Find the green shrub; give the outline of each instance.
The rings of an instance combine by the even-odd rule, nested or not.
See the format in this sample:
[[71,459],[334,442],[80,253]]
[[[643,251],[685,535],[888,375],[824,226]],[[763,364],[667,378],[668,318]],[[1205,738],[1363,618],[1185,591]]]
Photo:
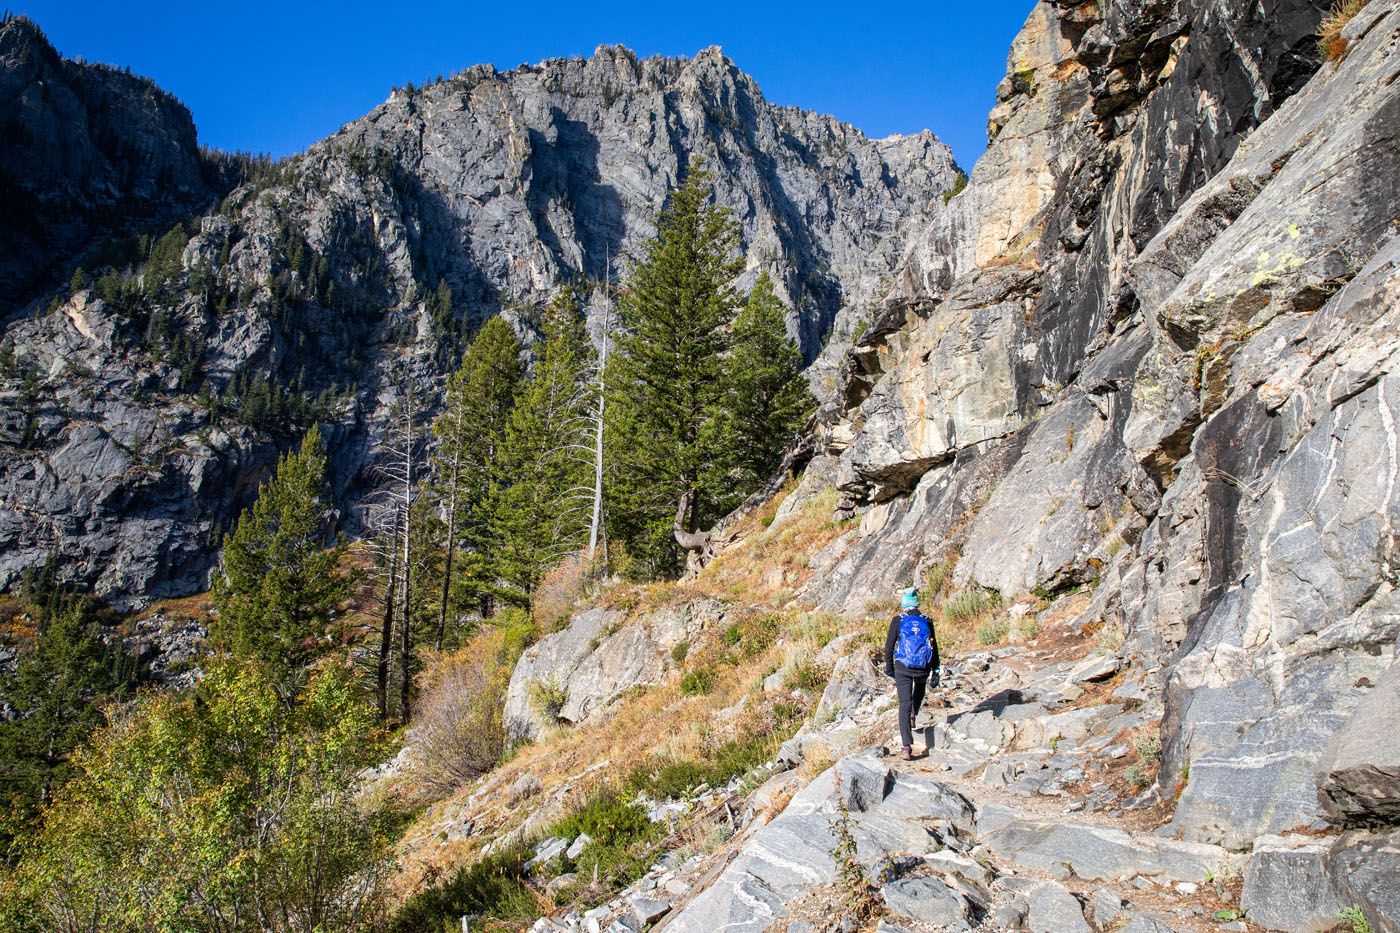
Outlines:
[[803,662],[793,667],[787,679],[792,686],[801,690],[815,692],[824,689],[829,673],[809,662]]
[[991,645],[999,643],[1005,639],[1009,630],[1006,622],[994,618],[981,623],[976,630],[976,639],[983,645]]
[[1146,735],[1138,737],[1134,742],[1134,747],[1143,761],[1149,764],[1155,763],[1160,759],[1161,751],[1161,742],[1159,737],[1154,735]]
[[530,688],[530,698],[532,706],[539,715],[551,723],[559,721],[559,715],[568,698],[568,692],[566,687],[551,680],[541,680],[533,683]]
[[727,784],[732,778],[746,774],[772,758],[779,743],[778,737],[772,732],[762,732],[748,737],[727,742],[701,760],[663,761],[654,760],[643,764],[634,769],[629,779],[630,786],[657,799],[676,798],[684,796],[695,787],[703,783],[716,787]]
[[634,770],[629,780],[631,785],[658,799],[679,798],[685,796],[695,787],[708,781],[709,766],[693,760],[667,762],[658,766],[643,766]]
[[678,664],[683,663],[688,655],[690,646],[688,641],[682,641],[671,648],[671,657],[673,661]]
[[464,915],[482,915],[498,920],[530,920],[539,914],[539,901],[525,882],[526,872],[525,865],[532,853],[528,845],[518,845],[492,854],[459,871],[449,880],[412,896],[394,914],[389,928],[397,933],[411,933],[459,929],[458,918]]
[[663,834],[662,827],[651,822],[644,810],[633,803],[630,796],[613,787],[603,787],[588,798],[581,808],[552,827],[547,835],[572,839],[586,833],[591,840],[571,866],[582,877],[597,877],[601,890],[616,890],[642,877],[652,861],[649,845]]
[[974,586],[963,590],[945,600],[942,607],[942,616],[945,624],[953,625],[975,618],[998,607],[1000,603],[1000,596],[997,592]]
[[642,809],[634,804],[629,796],[612,787],[604,787],[591,795],[580,808],[559,822],[550,830],[549,835],[573,839],[582,834],[587,834],[595,845],[627,845],[651,835],[657,829]]
[[1125,772],[1125,778],[1127,782],[1134,791],[1139,791],[1147,787],[1150,782],[1146,772],[1141,765],[1134,765]]
[[[531,920],[542,914],[541,899],[527,883],[527,863],[533,854],[532,844],[525,841],[503,851],[494,853],[458,872],[450,880],[410,897],[392,918],[392,931],[457,931],[461,915],[476,915],[485,919],[510,923]],[[572,869],[590,880],[597,874],[599,897],[620,889],[640,877],[654,859],[649,845],[659,838],[663,829],[649,821],[646,813],[615,787],[602,787],[587,798],[581,807],[546,830],[542,836],[572,838],[586,832],[591,841],[572,864],[560,862],[535,870],[536,875]]]
[[688,672],[681,678],[679,686],[682,693],[687,696],[706,695],[714,689],[715,677],[713,672],[706,668],[699,668]]
[[721,639],[724,644],[728,646],[734,646],[740,643],[744,634],[742,629],[737,623],[729,625],[725,628],[722,634]]
[[943,203],[946,205],[955,197],[967,188],[968,178],[965,172],[959,171],[952,187],[942,193]]
[[1350,926],[1351,933],[1372,933],[1372,928],[1363,911],[1358,907],[1354,905],[1342,909],[1337,916],[1339,921]]

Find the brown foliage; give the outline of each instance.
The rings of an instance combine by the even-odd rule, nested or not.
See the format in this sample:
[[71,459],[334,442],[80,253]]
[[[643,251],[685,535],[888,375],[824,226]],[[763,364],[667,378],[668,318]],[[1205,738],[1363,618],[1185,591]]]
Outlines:
[[1319,43],[1328,61],[1339,62],[1345,57],[1349,46],[1348,40],[1341,36],[1341,32],[1351,19],[1365,7],[1369,0],[1336,0],[1322,21],[1319,30]]
[[421,676],[417,714],[409,732],[410,768],[407,784],[420,795],[432,798],[444,796],[488,771],[499,761],[504,748],[502,709],[511,671],[504,650],[504,636],[494,628],[469,640],[462,649],[433,659]]

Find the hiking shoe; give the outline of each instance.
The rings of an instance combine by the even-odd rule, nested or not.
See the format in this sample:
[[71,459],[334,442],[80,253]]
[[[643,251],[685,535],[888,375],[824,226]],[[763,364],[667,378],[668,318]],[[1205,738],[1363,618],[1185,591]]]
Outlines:
[[900,760],[905,761],[911,761],[913,758],[911,746],[902,746],[899,755]]

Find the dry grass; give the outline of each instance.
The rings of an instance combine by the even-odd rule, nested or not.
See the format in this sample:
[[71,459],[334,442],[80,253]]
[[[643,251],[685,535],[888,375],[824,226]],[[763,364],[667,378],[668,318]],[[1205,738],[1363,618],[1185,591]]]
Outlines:
[[[519,748],[486,777],[464,786],[417,821],[406,834],[397,889],[405,894],[471,861],[484,841],[520,825],[535,809],[511,806],[505,789],[524,774],[532,774],[542,785],[541,802],[567,785],[571,801],[604,783],[623,779],[641,763],[706,759],[725,743],[761,735],[787,736],[815,703],[826,672],[814,664],[815,655],[836,636],[852,628],[852,623],[831,614],[798,611],[789,605],[791,590],[812,574],[806,558],[848,531],[850,526],[832,520],[836,494],[829,489],[779,524],[771,523],[777,502],[746,517],[743,537],[724,551],[694,579],[641,585],[618,585],[598,595],[597,603],[627,614],[626,625],[657,609],[707,597],[725,602],[742,595],[743,613],[730,612],[726,624],[704,632],[690,642],[679,670],[664,684],[632,691],[613,705],[607,717],[578,726],[549,728],[536,743]],[[460,810],[476,825],[472,838],[447,841],[441,832],[443,814]],[[801,681],[806,688],[800,696],[787,689],[766,696],[760,687],[764,676],[783,669],[791,681]],[[706,671],[708,689],[687,695],[681,684],[687,673]],[[772,567],[783,567],[783,581],[773,578]],[[591,767],[605,760],[607,767],[590,772]]]
[[585,598],[590,588],[600,576],[599,562],[590,563],[584,554],[575,554],[567,557],[558,565],[544,574],[531,597],[531,614],[542,631],[549,632],[557,630],[565,623],[569,616]]
[[171,619],[188,620],[200,620],[205,618],[211,613],[211,605],[209,593],[205,592],[183,597],[156,601],[143,611],[130,618],[132,622],[141,621],[159,614]]
[[1349,41],[1341,35],[1343,29],[1367,4],[1368,0],[1336,0],[1321,22],[1319,30],[1319,45],[1328,61],[1339,62],[1344,59],[1348,51]]

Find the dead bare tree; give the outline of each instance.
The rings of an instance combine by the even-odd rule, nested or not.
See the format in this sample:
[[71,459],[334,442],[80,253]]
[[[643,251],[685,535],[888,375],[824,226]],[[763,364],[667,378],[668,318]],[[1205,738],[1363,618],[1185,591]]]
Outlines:
[[372,547],[380,556],[380,563],[387,568],[383,619],[376,674],[381,717],[388,719],[388,692],[395,636],[398,644],[400,717],[406,723],[411,713],[413,642],[412,596],[416,578],[411,517],[417,492],[421,431],[418,424],[419,407],[413,384],[405,378],[400,384],[397,398],[393,404],[379,462],[373,468],[378,487],[367,498]]

